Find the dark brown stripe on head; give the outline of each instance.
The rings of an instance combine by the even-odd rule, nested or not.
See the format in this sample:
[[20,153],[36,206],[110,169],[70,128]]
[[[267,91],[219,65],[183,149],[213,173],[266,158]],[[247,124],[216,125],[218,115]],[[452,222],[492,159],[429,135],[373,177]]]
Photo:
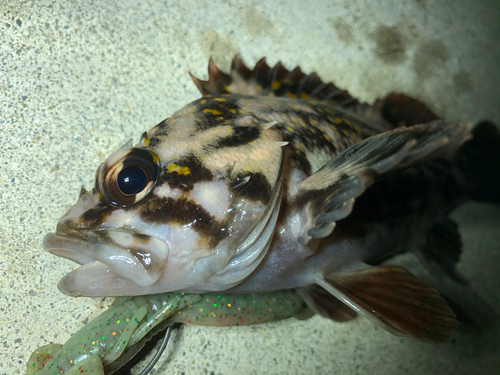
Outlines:
[[173,164],[170,164],[163,167],[162,173],[156,186],[160,186],[166,183],[172,188],[177,188],[183,191],[189,191],[193,189],[195,183],[203,181],[211,181],[214,177],[209,169],[206,168],[197,157],[190,155],[185,158],[174,161],[178,168],[172,169]]
[[[266,204],[269,202],[271,193],[271,186],[267,179],[265,175],[259,172],[253,174],[251,173],[244,175],[238,175],[232,180],[236,181],[232,184],[235,188],[238,197],[261,201]],[[241,187],[241,179],[247,176],[251,176],[248,182]]]
[[107,218],[116,208],[110,206],[100,201],[94,206],[94,207],[86,211],[82,214],[78,224],[80,224],[86,228],[92,228],[98,226],[104,222],[105,222]]
[[228,235],[227,227],[222,223],[218,221],[212,216],[200,205],[185,199],[159,198],[155,197],[143,204],[140,210],[141,219],[148,223],[167,224],[176,223],[182,225],[186,225],[190,224],[200,235],[207,236],[209,240],[209,245],[213,248],[223,239]]

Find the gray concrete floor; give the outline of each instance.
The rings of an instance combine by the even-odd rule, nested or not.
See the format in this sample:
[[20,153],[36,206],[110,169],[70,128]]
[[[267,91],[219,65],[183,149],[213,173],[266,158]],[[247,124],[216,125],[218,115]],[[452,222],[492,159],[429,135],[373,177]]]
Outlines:
[[[500,1],[432,0],[237,1],[120,1],[118,6],[106,1],[71,2],[45,1],[0,1],[0,374],[22,374],[31,351],[48,342],[63,342],[82,325],[81,321],[102,311],[95,300],[69,298],[56,291],[57,280],[76,266],[42,251],[41,240],[76,198],[82,182],[92,187],[95,169],[104,158],[129,139],[138,137],[180,107],[199,96],[186,71],[205,77],[208,56],[212,55],[224,70],[237,52],[250,66],[264,55],[272,65],[280,59],[289,69],[300,64],[306,72],[317,71],[324,80],[332,80],[367,102],[392,91],[405,92],[423,100],[447,120],[476,120],[488,118],[500,124]],[[496,374],[500,372],[499,326],[481,335],[462,326],[448,343],[433,346],[391,336],[362,318],[340,325],[315,316],[307,321],[288,320],[260,326],[236,328],[214,328],[185,326],[176,331],[154,374],[366,374]],[[456,213],[466,246],[459,270],[470,280],[471,288],[500,311],[500,207],[469,204]]]

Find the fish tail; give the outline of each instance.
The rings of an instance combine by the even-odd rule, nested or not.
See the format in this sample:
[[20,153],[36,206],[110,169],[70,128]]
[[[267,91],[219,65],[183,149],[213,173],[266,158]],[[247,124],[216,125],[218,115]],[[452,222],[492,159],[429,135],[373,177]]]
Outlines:
[[473,200],[500,204],[500,133],[496,125],[488,121],[483,121],[476,126],[472,132],[473,139],[462,145],[458,152],[457,158],[457,162],[464,176],[465,191],[468,197]]

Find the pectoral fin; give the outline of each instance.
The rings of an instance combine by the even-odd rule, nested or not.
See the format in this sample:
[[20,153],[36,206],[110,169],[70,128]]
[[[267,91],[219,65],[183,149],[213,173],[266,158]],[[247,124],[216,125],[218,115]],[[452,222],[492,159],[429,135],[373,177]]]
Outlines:
[[378,178],[389,171],[410,166],[423,160],[439,156],[453,149],[469,137],[470,124],[448,124],[441,121],[435,121],[428,124],[396,129],[366,139],[350,147],[332,159],[315,173],[300,183],[298,187],[299,193],[296,199],[296,204],[304,207],[303,215],[305,225],[297,240],[303,245],[307,244],[311,238],[322,238],[330,235],[335,226],[335,222],[346,217],[351,213],[355,200],[359,196]]
[[337,298],[357,312],[388,331],[396,335],[408,336],[420,341],[429,342],[442,342],[447,340],[459,324],[455,318],[454,314],[445,301],[432,287],[414,276],[404,268],[397,266],[378,266],[342,274],[328,274],[318,280],[317,283]]

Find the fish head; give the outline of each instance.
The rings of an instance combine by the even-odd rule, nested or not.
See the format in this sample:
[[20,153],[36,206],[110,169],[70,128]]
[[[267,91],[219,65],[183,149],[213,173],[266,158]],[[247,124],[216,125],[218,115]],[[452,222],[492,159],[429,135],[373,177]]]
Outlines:
[[196,116],[200,105],[199,101],[189,105],[144,134],[136,147],[130,141],[106,159],[97,170],[94,189],[88,191],[83,188],[77,201],[58,222],[56,232],[47,234],[42,245],[48,252],[74,261],[81,266],[61,279],[58,286],[62,292],[75,296],[118,296],[137,295],[175,291],[198,291],[225,290],[236,284],[255,268],[267,249],[276,221],[281,199],[283,151],[280,132],[263,125],[244,115],[220,124],[205,116]]

